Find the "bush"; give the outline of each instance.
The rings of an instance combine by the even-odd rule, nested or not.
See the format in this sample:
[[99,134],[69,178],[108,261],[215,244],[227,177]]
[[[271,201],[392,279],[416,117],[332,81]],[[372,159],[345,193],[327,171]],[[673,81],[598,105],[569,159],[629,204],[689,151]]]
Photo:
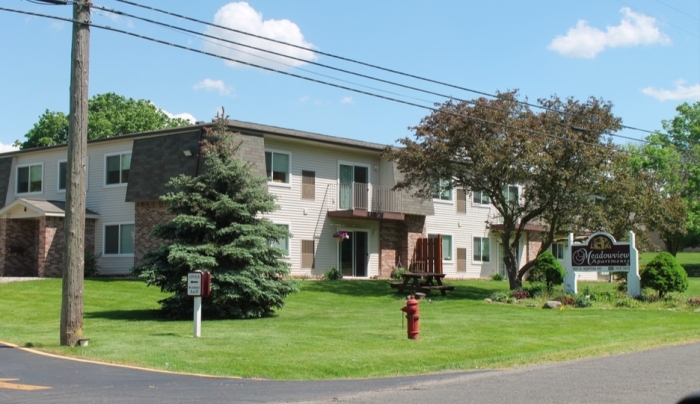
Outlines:
[[696,297],[694,297],[689,299],[688,298],[687,304],[690,306],[700,306],[700,298]]
[[408,273],[411,272],[406,269],[402,268],[395,268],[391,273],[391,279],[398,280],[402,280],[402,274]]
[[325,280],[328,280],[333,281],[342,279],[342,273],[334,267],[329,268],[324,274],[322,278]]
[[546,284],[545,284],[541,282],[532,282],[529,287],[523,289],[532,297],[540,297],[545,295],[547,291]]
[[640,302],[630,297],[621,297],[623,298],[618,299],[616,303],[616,307],[634,308],[638,308],[641,304]]
[[545,281],[548,293],[552,291],[554,286],[562,284],[566,273],[564,268],[556,259],[551,252],[546,251],[537,257],[533,266],[530,270],[528,279],[531,279],[536,282]]
[[574,306],[580,308],[584,308],[592,306],[592,303],[589,294],[579,293],[574,296]]
[[501,281],[505,280],[505,278],[502,274],[498,273],[494,273],[489,277],[494,281]]
[[507,301],[509,297],[507,293],[503,292],[495,292],[491,295],[490,299],[495,302],[505,302]]
[[616,301],[617,297],[617,294],[613,292],[600,292],[596,293],[591,293],[589,298],[593,301],[598,302],[607,302],[611,303]]
[[687,274],[683,268],[672,255],[666,252],[661,252],[647,264],[641,274],[641,285],[643,288],[647,287],[657,291],[662,298],[669,292],[684,292],[688,287]]
[[516,299],[520,300],[529,298],[530,296],[529,292],[525,290],[515,290],[511,292],[511,296]]
[[101,257],[101,253],[94,254],[89,251],[85,250],[84,255],[84,277],[89,278],[98,276],[100,267],[99,266],[97,260]]
[[558,296],[553,299],[552,300],[560,302],[563,305],[574,305],[575,301],[574,297],[565,295],[561,295],[563,296]]

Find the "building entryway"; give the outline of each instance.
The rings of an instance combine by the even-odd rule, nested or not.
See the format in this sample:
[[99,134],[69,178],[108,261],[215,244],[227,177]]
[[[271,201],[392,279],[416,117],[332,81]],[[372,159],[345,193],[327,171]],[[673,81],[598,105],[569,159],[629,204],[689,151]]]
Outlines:
[[348,231],[349,238],[339,242],[338,251],[338,259],[340,271],[344,277],[368,277],[369,247],[369,236],[367,231]]

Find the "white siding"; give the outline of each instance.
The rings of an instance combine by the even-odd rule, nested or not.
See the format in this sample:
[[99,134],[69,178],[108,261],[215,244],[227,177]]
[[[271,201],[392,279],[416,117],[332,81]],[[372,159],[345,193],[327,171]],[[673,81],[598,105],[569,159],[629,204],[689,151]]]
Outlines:
[[[265,148],[281,152],[290,152],[292,157],[290,185],[269,184],[268,188],[271,193],[277,196],[278,211],[265,215],[277,223],[289,223],[294,235],[290,241],[291,266],[292,274],[320,276],[331,267],[338,267],[338,243],[332,236],[336,230],[357,231],[364,230],[368,231],[369,241],[369,255],[368,273],[370,277],[378,275],[379,265],[379,222],[375,220],[341,219],[328,217],[328,211],[337,198],[334,187],[338,182],[338,161],[349,162],[369,166],[369,182],[374,185],[379,185],[380,181],[379,162],[379,153],[325,145],[317,143],[292,141],[271,136],[265,136]],[[315,268],[311,270],[301,268],[301,240],[315,240]],[[315,200],[301,198],[301,170],[315,171]]]
[[[87,175],[88,185],[86,196],[86,207],[100,215],[95,227],[95,254],[103,254],[103,229],[104,223],[134,223],[134,204],[125,202],[126,186],[104,188],[104,154],[132,150],[133,140],[128,140],[114,141],[92,144],[88,148],[88,171]],[[58,191],[58,162],[67,158],[67,148],[57,148],[49,150],[17,155],[13,163],[12,172],[8,189],[6,204],[10,203],[18,197],[25,197],[29,199],[35,199],[59,201],[65,201],[65,191]],[[43,176],[43,192],[39,194],[16,194],[16,169],[18,165],[32,164],[33,163],[43,163],[44,167]],[[99,259],[100,273],[104,275],[127,274],[133,265],[133,256],[107,257],[103,256]]]

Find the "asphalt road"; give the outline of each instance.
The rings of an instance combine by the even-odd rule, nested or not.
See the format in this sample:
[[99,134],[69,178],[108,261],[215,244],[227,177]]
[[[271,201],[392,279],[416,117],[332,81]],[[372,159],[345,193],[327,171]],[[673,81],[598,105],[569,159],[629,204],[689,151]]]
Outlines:
[[0,403],[197,403],[345,402],[358,403],[499,403],[676,403],[681,397],[700,390],[700,343],[663,348],[628,354],[507,370],[448,373],[412,377],[377,379],[297,382],[203,377],[164,373],[75,361],[40,355],[0,344]]

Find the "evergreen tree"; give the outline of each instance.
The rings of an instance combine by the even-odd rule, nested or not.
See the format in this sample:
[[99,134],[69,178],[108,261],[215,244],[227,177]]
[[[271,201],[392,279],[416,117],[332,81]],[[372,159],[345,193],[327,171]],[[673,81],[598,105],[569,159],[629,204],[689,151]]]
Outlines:
[[272,315],[274,310],[282,307],[285,297],[298,290],[296,282],[289,277],[289,264],[279,260],[286,254],[283,250],[270,246],[270,240],[280,240],[291,236],[286,229],[275,225],[262,215],[277,210],[274,196],[268,193],[266,179],[252,175],[249,165],[234,157],[239,145],[227,127],[227,120],[222,111],[215,119],[214,129],[208,129],[202,141],[200,152],[204,159],[205,170],[198,178],[181,175],[171,179],[168,185],[175,190],[160,198],[168,204],[168,210],[176,216],[172,221],[155,226],[150,235],[167,241],[160,248],[144,255],[144,263],[133,268],[132,272],[151,285],[159,286],[164,293],[175,293],[170,297],[159,301],[164,315],[171,318],[191,316],[193,312],[192,298],[187,296],[186,277],[188,272],[199,269],[211,272],[211,296],[202,300],[203,315],[208,317],[231,318],[258,318]]

